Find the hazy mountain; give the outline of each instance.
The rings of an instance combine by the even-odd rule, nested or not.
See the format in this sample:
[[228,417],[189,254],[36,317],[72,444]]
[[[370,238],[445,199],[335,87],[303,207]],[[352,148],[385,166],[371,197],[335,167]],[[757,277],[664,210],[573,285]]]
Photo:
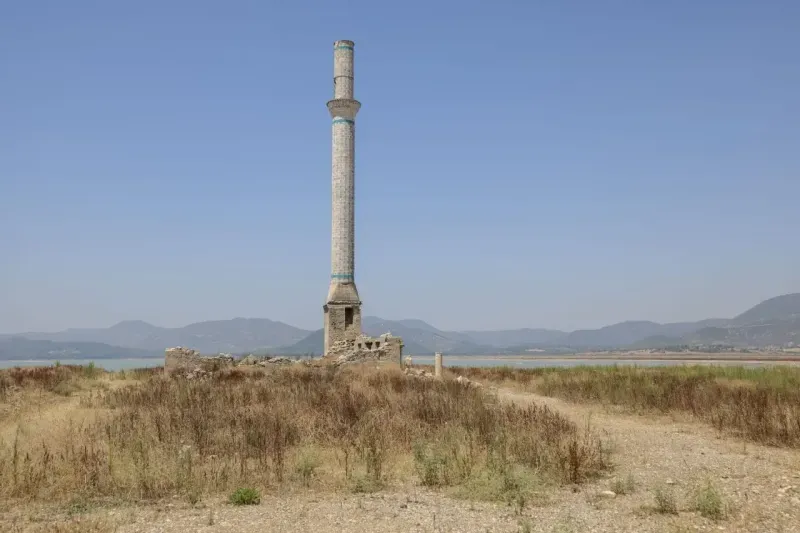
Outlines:
[[791,342],[800,343],[800,293],[771,298],[757,305],[733,319],[708,319],[695,322],[680,322],[663,324],[647,321],[627,321],[596,329],[578,330],[568,333],[551,330],[526,329],[484,332],[464,332],[474,343],[491,346],[499,351],[506,352],[511,348],[522,352],[527,348],[548,348],[550,352],[554,349],[571,348],[577,350],[594,348],[639,347],[658,347],[682,344],[723,344],[749,346],[783,345]]
[[800,318],[800,293],[794,293],[771,298],[762,302],[734,318],[731,322],[734,325],[744,325],[770,321],[776,319],[784,320]]
[[274,348],[295,343],[307,336],[310,332],[287,324],[266,319],[235,318],[231,320],[208,321],[195,323],[179,328],[162,328],[140,321],[125,321],[108,328],[94,329],[70,329],[55,333],[24,333],[16,335],[33,340],[48,340],[58,342],[73,342],[77,341],[98,342],[128,348],[162,351],[169,347],[178,346],[190,347],[205,353],[229,352],[234,353]]
[[[388,320],[368,315],[361,320],[364,333],[374,336],[388,332],[403,337],[406,354],[431,354],[437,351],[454,354],[520,353],[532,348],[560,351],[628,347],[658,347],[677,344],[721,344],[759,346],[800,343],[800,294],[790,294],[766,300],[732,319],[709,319],[696,322],[682,322],[662,324],[648,321],[627,321],[595,329],[587,329],[570,332],[530,328],[494,331],[443,331],[419,319]],[[204,353],[228,352],[233,353],[257,352],[322,353],[322,330],[312,332],[268,319],[236,319],[201,322],[178,328],[162,328],[140,321],[124,321],[109,328],[91,329],[71,329],[56,333],[23,333],[15,336],[36,340],[59,342],[92,342],[127,348],[162,352],[165,348],[179,345],[197,349]]]
[[275,349],[275,354],[286,355],[303,355],[307,354],[322,355],[324,347],[324,330],[320,329],[310,333],[308,336],[293,344]]
[[655,335],[632,343],[625,348],[630,349],[657,349],[680,346],[686,344],[682,337],[675,337],[663,335]]
[[[404,353],[427,354],[432,354],[436,352],[465,354],[484,353],[491,353],[491,347],[481,345],[471,340],[464,333],[442,331],[420,320],[411,320],[395,321],[382,319],[378,317],[363,317],[362,322],[362,329],[367,335],[375,336],[388,332],[402,337],[405,345]],[[419,349],[412,352],[411,347],[418,345]]]
[[671,323],[663,324],[660,331],[660,335],[671,337],[680,337],[706,327],[720,327],[729,323],[730,319],[707,319],[695,322],[689,322]]
[[7,337],[0,340],[0,360],[34,360],[53,359],[65,361],[72,359],[94,359],[98,360],[112,358],[141,358],[162,355],[161,351],[151,351],[126,348],[93,342],[57,342],[46,340],[34,340],[18,337]]
[[155,334],[163,329],[141,321],[124,321],[108,328],[72,328],[61,332],[49,333],[41,333],[35,332],[18,334],[20,336],[34,340],[49,340],[59,342],[97,342],[127,347],[135,347],[150,336]]
[[569,333],[557,330],[524,328],[520,329],[491,331],[464,331],[463,334],[476,343],[501,348],[515,346],[543,344],[556,344],[563,341]]
[[790,343],[800,346],[800,317],[784,320],[775,318],[766,322],[725,327],[710,327],[701,329],[685,336],[683,340],[690,344],[722,344],[732,346],[755,346],[784,345]]
[[651,336],[660,335],[663,325],[647,321],[627,321],[594,330],[578,330],[570,333],[562,340],[562,344],[575,347],[607,347],[627,345]]

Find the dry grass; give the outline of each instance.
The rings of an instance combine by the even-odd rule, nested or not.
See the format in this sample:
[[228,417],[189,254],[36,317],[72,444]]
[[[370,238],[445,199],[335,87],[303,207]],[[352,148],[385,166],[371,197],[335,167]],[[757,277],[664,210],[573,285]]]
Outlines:
[[80,389],[80,383],[88,380],[92,380],[99,376],[103,371],[95,368],[93,365],[84,367],[75,365],[58,365],[49,367],[32,367],[14,368],[0,371],[0,402],[6,402],[13,392],[25,389],[37,389],[65,396],[67,396]]
[[113,521],[97,518],[76,517],[71,519],[63,520],[46,521],[42,523],[30,523],[22,522],[3,524],[8,529],[1,529],[10,533],[114,533],[119,528]]
[[650,368],[626,366],[607,366],[603,367],[578,367],[565,369],[451,368],[450,372],[486,382],[502,382],[545,395],[550,395],[578,402],[595,402],[622,406],[637,412],[686,412],[720,430],[729,432],[759,443],[800,448],[800,368],[784,366],[754,368],[719,366],[685,366]]
[[[450,382],[434,382],[407,377],[396,369],[341,369],[293,367],[267,370],[227,370],[203,381],[167,378],[156,372],[127,373],[108,377],[142,380],[134,384],[81,394],[81,407],[94,409],[94,416],[81,423],[67,422],[48,429],[47,436],[17,432],[12,442],[0,443],[0,498],[23,498],[33,501],[66,500],[73,497],[132,500],[157,499],[179,494],[192,503],[206,494],[229,494],[243,487],[266,491],[293,486],[338,490],[373,491],[393,483],[405,483],[412,479],[428,485],[452,488],[465,496],[525,502],[535,483],[572,483],[584,481],[606,467],[601,442],[547,407],[503,404],[477,389]],[[0,382],[55,391],[60,383],[95,379],[77,368],[58,368],[0,372]]]

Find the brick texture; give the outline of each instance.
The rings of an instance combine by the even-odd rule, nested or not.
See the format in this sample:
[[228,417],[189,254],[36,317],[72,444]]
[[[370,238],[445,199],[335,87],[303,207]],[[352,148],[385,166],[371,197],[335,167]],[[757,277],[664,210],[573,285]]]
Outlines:
[[354,214],[355,192],[355,119],[361,105],[354,97],[354,43],[350,41],[335,41],[334,46],[334,98],[327,104],[332,122],[332,174],[331,277],[327,302],[324,308],[325,354],[335,344],[354,341],[361,333],[361,303],[355,284],[354,246],[355,226]]

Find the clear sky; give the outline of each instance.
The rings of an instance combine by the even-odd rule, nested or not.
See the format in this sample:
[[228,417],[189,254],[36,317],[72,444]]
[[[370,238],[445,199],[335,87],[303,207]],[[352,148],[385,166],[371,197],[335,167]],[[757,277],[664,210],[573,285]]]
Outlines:
[[356,96],[363,104],[357,123],[356,279],[367,313],[389,318],[422,318],[442,328],[593,327],[627,319],[672,321],[734,315],[763,299],[800,289],[800,3],[795,0],[555,1],[382,2],[142,0],[124,2],[9,0],[0,3],[0,332],[108,326],[129,318],[172,327],[207,319],[265,317],[312,329],[320,327],[330,271],[330,120],[324,103],[332,96],[333,40],[356,41]]

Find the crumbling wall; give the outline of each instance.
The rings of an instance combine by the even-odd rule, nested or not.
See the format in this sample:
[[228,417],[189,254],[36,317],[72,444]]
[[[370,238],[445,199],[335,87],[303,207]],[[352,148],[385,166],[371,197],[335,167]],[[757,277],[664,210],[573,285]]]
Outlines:
[[339,364],[372,361],[401,362],[403,344],[401,338],[388,333],[377,337],[370,337],[363,335],[358,336],[354,341],[348,340],[342,340],[332,343],[325,357],[335,364]]
[[324,336],[325,340],[324,349],[324,355],[328,355],[330,351],[334,349],[335,344],[345,341],[352,343],[361,335],[361,308],[359,304],[353,303],[345,304],[333,303],[329,303],[324,306]]
[[170,374],[177,372],[191,372],[197,369],[207,372],[218,370],[226,367],[233,366],[234,362],[233,357],[227,354],[222,354],[215,356],[202,356],[197,350],[179,347],[165,349],[165,373]]

